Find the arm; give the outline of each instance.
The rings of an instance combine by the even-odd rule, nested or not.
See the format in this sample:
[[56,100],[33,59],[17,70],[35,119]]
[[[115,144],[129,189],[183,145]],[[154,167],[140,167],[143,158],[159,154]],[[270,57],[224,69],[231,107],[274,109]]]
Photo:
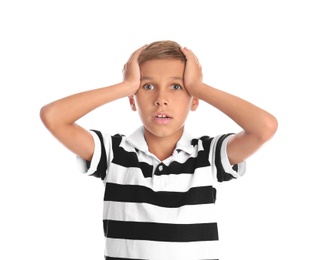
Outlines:
[[232,165],[241,162],[245,160],[254,153],[266,142],[274,135],[277,129],[278,123],[275,117],[266,111],[243,99],[210,86],[202,82],[202,70],[197,58],[193,53],[193,52],[184,47],[182,50],[187,60],[185,71],[184,83],[187,90],[190,94],[208,103],[225,114],[238,124],[243,130],[230,139],[227,149],[229,160]]
[[40,111],[40,116],[42,121],[49,131],[63,144],[75,154],[86,160],[91,160],[94,149],[94,143],[93,138],[89,132],[75,123],[79,119],[93,110],[105,104],[126,96],[133,95],[139,87],[140,83],[140,77],[139,66],[137,60],[139,53],[143,50],[144,46],[134,52],[124,67],[124,78],[123,82],[110,86],[87,91],[79,93],[57,100],[42,107]]

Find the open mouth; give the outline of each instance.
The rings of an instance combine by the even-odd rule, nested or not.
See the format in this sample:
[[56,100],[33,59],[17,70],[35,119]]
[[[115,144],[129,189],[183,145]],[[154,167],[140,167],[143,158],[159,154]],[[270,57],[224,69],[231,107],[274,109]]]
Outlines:
[[173,118],[166,114],[157,114],[154,117],[154,121],[155,119],[156,123],[161,124],[166,124]]
[[155,118],[166,119],[171,118],[166,115],[158,115],[156,116],[155,117]]

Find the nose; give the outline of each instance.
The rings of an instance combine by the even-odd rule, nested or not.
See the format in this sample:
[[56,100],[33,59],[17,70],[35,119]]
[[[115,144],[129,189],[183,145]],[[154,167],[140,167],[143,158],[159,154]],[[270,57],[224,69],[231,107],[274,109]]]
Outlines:
[[164,106],[168,105],[169,101],[168,103],[168,98],[166,94],[167,93],[162,92],[164,91],[159,91],[157,94],[157,95],[154,101],[155,106]]

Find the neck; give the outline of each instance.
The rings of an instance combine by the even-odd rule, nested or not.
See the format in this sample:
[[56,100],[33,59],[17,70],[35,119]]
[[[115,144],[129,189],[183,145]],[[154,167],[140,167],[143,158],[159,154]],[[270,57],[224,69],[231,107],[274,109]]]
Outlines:
[[176,146],[176,144],[171,145],[169,142],[160,142],[154,145],[149,145],[149,151],[153,154],[161,161],[165,160],[166,159],[172,155],[174,150]]
[[149,151],[153,154],[160,160],[162,161],[166,159],[172,155],[174,150],[175,150],[177,142],[178,142],[183,132],[183,130],[171,136],[162,137],[160,136],[156,136],[147,131],[144,132],[145,137],[148,147]]

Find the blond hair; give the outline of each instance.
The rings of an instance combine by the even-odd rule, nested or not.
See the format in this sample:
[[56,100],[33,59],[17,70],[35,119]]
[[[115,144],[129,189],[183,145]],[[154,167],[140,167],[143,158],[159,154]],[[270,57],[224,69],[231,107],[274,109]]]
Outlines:
[[157,41],[153,42],[146,47],[140,54],[138,60],[139,64],[141,64],[146,61],[158,59],[169,59],[180,60],[186,63],[186,59],[184,55],[181,51],[180,49],[181,47],[177,42],[169,40],[164,40],[162,41]]

